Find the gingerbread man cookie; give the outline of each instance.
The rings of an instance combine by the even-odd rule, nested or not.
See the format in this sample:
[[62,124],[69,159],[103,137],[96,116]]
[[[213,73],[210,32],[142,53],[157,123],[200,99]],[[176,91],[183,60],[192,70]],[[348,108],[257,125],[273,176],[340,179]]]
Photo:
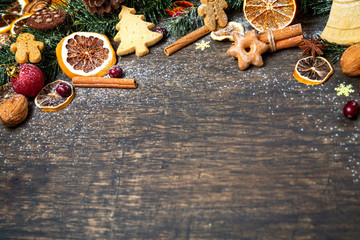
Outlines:
[[198,14],[200,17],[204,17],[204,21],[205,25],[210,31],[214,31],[216,29],[217,23],[221,29],[222,28],[226,27],[228,20],[227,16],[224,10],[229,6],[225,0],[201,0],[201,4],[198,8]]
[[268,45],[265,43],[260,41],[257,37],[255,30],[252,30],[244,36],[239,33],[235,33],[233,36],[235,41],[234,45],[228,49],[227,54],[231,56],[235,59],[238,59],[238,65],[241,70],[245,70],[247,68],[252,64],[259,67],[263,65],[263,60],[261,54],[268,51]]
[[15,60],[19,63],[21,64],[25,63],[29,61],[33,63],[38,63],[41,59],[41,54],[40,50],[44,50],[44,45],[41,41],[36,41],[35,37],[32,34],[28,33],[23,33],[18,36],[17,41],[10,46],[10,50],[15,53],[16,52],[15,56]]

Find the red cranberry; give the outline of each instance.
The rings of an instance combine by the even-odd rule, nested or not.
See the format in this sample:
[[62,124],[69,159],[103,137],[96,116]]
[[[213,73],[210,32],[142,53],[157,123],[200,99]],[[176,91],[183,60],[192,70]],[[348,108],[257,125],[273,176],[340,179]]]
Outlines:
[[66,97],[70,96],[71,94],[71,88],[68,84],[64,83],[60,82],[56,88],[56,92],[61,96],[65,98]]
[[166,37],[167,35],[167,29],[165,28],[158,28],[154,31],[163,35],[163,37]]
[[118,66],[114,66],[110,68],[109,72],[109,76],[112,78],[120,78],[122,76],[123,72],[122,68]]
[[360,105],[354,100],[349,100],[345,105],[343,109],[343,113],[346,118],[351,119],[356,119],[359,113],[359,111]]
[[175,18],[180,16],[184,13],[180,12],[177,12],[173,14],[172,17],[173,18]]

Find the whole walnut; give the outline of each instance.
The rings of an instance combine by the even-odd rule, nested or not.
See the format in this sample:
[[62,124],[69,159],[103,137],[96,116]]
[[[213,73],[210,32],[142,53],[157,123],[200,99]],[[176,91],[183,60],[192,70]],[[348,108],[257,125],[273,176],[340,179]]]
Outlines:
[[18,94],[10,98],[6,99],[0,103],[0,122],[7,127],[15,127],[26,119],[28,112],[28,101],[26,97],[22,95]]
[[340,61],[343,73],[349,76],[355,77],[356,76],[360,76],[360,43],[357,43],[347,48],[342,55]]

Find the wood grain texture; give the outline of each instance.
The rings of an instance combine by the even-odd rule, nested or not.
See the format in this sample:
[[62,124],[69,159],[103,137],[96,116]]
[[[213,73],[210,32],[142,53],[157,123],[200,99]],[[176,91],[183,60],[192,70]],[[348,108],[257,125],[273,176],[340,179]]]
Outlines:
[[[214,42],[207,36],[168,57],[162,50],[177,38],[171,37],[150,48],[150,54],[140,58],[133,55],[121,57],[120,62],[127,78],[135,78],[139,84],[138,89],[108,89],[76,88],[76,97],[68,107],[57,112],[41,112],[31,100],[29,118],[21,125],[13,130],[1,126],[0,161],[0,239],[357,239],[360,233],[360,183],[356,182],[360,152],[358,144],[359,120],[349,121],[342,116],[342,105],[351,98],[358,99],[358,78],[349,78],[342,74],[339,63],[334,65],[335,73],[325,84],[318,86],[305,86],[291,77],[295,64],[301,57],[301,50],[296,48],[264,54],[264,67],[252,67],[245,71],[240,71],[235,60],[225,54],[231,42]],[[305,36],[316,33],[326,25],[322,20],[302,19]],[[355,91],[349,97],[337,96],[334,88],[341,83],[353,84]],[[194,47],[202,40],[210,41],[210,47],[202,51]],[[244,21],[241,13],[231,18]]]

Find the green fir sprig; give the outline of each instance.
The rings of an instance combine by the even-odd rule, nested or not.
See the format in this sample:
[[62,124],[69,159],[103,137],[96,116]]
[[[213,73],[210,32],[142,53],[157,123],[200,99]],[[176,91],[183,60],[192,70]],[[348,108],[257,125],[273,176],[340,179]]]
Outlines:
[[15,60],[15,55],[14,53],[10,51],[10,46],[14,41],[11,39],[4,44],[0,44],[0,86],[1,86],[10,81],[10,77],[8,76],[7,71],[9,67],[16,66],[17,64]]
[[170,34],[175,35],[184,35],[191,31],[192,31],[204,25],[203,20],[202,18],[198,16],[197,11],[198,6],[194,6],[193,8],[185,12],[181,15],[175,18],[168,18],[167,20],[168,30]]
[[56,7],[60,9],[66,13],[70,17],[71,21],[70,28],[72,32],[78,31],[95,32],[107,35],[108,36],[114,36],[116,33],[116,25],[119,20],[118,17],[118,11],[115,13],[101,15],[89,13],[85,8],[81,0],[61,0],[67,3],[62,5],[57,4]]
[[1,0],[0,5],[0,13],[4,10],[12,5],[12,3],[16,2],[16,0]]
[[57,59],[55,49],[59,42],[66,36],[70,34],[70,32],[66,30],[66,28],[59,26],[59,27],[46,31],[38,30],[27,28],[26,32],[30,33],[35,36],[36,40],[44,43],[44,48],[42,51],[42,60],[36,64],[43,72],[46,80],[50,82],[54,80],[60,69]]
[[153,23],[158,23],[159,16],[160,17],[165,17],[167,16],[165,10],[165,9],[170,7],[172,4],[172,0],[128,0],[124,2],[125,5],[129,7],[135,8],[137,12],[136,14],[141,14],[145,16],[146,21],[155,22]]
[[301,12],[305,14],[310,14],[314,16],[319,15],[323,15],[325,16],[329,14],[331,9],[332,1],[333,0],[297,0],[296,2],[299,7]]
[[334,43],[329,42],[323,39],[322,38],[321,42],[328,45],[323,49],[324,55],[325,58],[329,58],[331,63],[335,64],[335,63],[339,61],[343,53],[350,45],[342,45]]

